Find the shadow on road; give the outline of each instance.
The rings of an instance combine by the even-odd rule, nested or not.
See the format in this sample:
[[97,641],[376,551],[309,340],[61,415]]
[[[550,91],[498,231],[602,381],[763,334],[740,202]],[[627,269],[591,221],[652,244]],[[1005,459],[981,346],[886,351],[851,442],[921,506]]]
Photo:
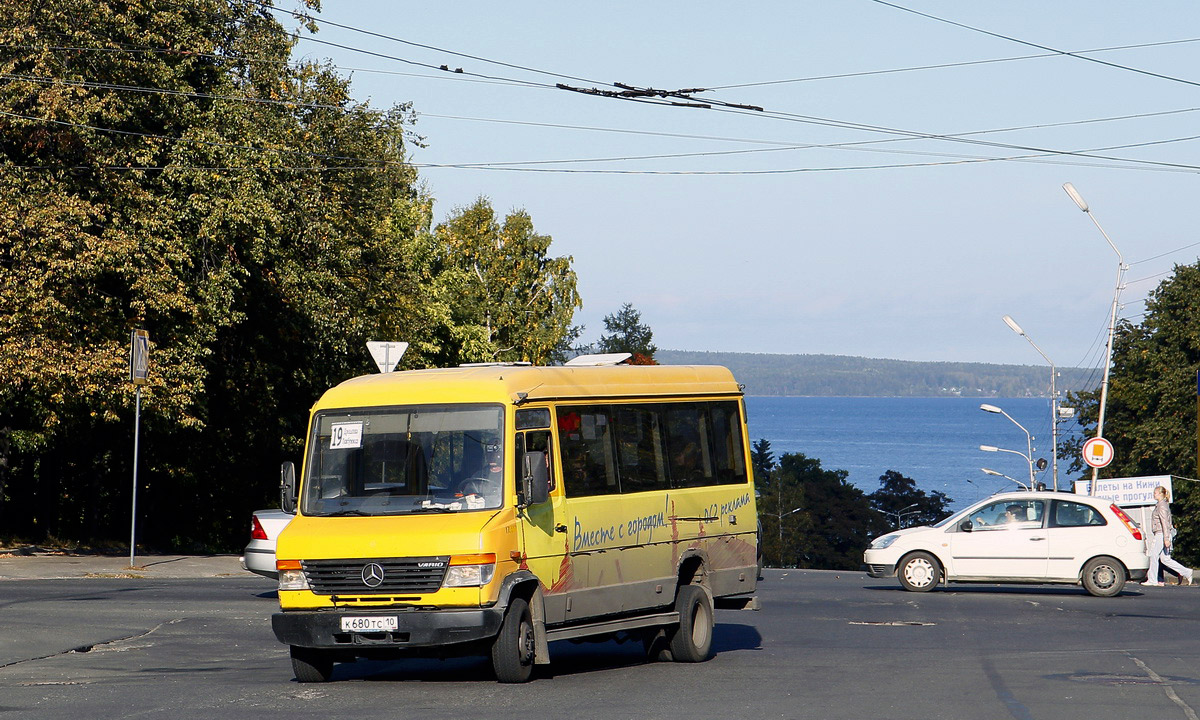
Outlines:
[[[433,683],[496,682],[489,661],[481,656],[443,659],[412,658],[400,660],[361,660],[351,663],[341,663],[335,666],[333,680],[362,680],[374,682],[428,682]],[[640,640],[615,641],[607,640],[598,642],[582,642],[558,641],[550,644],[551,665],[535,667],[535,678],[559,677],[639,666],[650,663]],[[757,628],[745,624],[719,623],[714,626],[713,645],[714,655],[761,648],[762,637]]]

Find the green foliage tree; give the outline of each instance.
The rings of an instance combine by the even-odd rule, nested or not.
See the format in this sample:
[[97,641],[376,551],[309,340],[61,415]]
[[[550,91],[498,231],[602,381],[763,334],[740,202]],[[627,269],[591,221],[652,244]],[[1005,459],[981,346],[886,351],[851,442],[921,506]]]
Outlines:
[[606,315],[603,321],[605,326],[606,334],[602,335],[597,344],[598,350],[603,353],[620,353],[627,352],[633,354],[635,362],[653,362],[657,347],[652,343],[653,333],[649,326],[641,322],[641,314],[630,303],[626,303],[615,313]]
[[865,494],[846,480],[848,473],[843,470],[825,470],[819,460],[800,453],[784,453],[770,476],[770,484],[762,492],[759,504],[760,520],[763,527],[764,559],[772,565],[821,569],[857,569],[862,563],[862,554],[871,538],[886,529],[886,522],[880,514],[872,509]]
[[771,449],[770,441],[764,438],[753,443],[751,450],[751,463],[756,484],[760,490],[769,486],[769,479],[771,474],[777,466],[774,454]]
[[887,519],[890,527],[909,527],[935,523],[950,514],[950,504],[954,501],[941,491],[926,492],[917,488],[915,480],[893,470],[888,470],[879,478],[880,488],[866,496],[871,507]]
[[560,358],[563,341],[576,329],[570,324],[575,310],[581,306],[570,256],[554,257],[549,254],[551,237],[535,233],[530,216],[523,210],[512,211],[500,223],[489,201],[481,197],[468,207],[458,209],[435,230],[440,245],[441,261],[456,295],[451,328],[454,336],[446,347],[460,347],[460,357],[447,358],[450,362],[525,361],[543,365]]
[[[127,527],[133,402],[126,366],[130,327],[145,327],[152,335],[151,380],[144,396],[139,501],[141,537],[154,545],[231,549],[244,540],[247,513],[274,498],[280,459],[299,453],[308,408],[324,387],[372,369],[362,343],[369,339],[402,339],[411,342],[404,368],[496,355],[473,319],[486,296],[497,321],[493,346],[539,361],[578,305],[569,258],[546,258],[549,237],[536,235],[527,214],[515,213],[499,229],[498,250],[473,256],[468,266],[431,230],[432,204],[406,159],[412,113],[404,106],[379,111],[350,99],[348,81],[320,64],[290,61],[294,36],[257,0],[88,2],[0,0],[7,21],[0,38],[0,144],[0,378],[0,526],[13,535],[83,539],[120,538]],[[468,268],[488,278],[488,294],[468,294]]]
[[[1200,477],[1197,437],[1197,374],[1200,363],[1200,264],[1175,266],[1174,273],[1149,294],[1144,317],[1139,324],[1119,323],[1114,342],[1104,433],[1114,446],[1114,461],[1100,472],[1101,477],[1174,475],[1173,515],[1179,532],[1173,552],[1179,561],[1192,566],[1200,564],[1200,488],[1193,478]],[[1069,394],[1069,399],[1078,409],[1078,419],[1085,437],[1094,436],[1099,412],[1099,390]],[[1079,437],[1060,446],[1060,458],[1071,461],[1070,472],[1082,470]]]

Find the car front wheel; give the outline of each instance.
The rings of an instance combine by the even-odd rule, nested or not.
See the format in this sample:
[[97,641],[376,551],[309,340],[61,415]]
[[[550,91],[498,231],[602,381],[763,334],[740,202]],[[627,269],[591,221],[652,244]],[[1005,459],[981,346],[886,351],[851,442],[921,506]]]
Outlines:
[[1085,564],[1082,573],[1082,584],[1088,592],[1097,597],[1110,597],[1118,595],[1123,589],[1126,579],[1126,572],[1124,566],[1118,561],[1111,557],[1101,556],[1090,560]]
[[898,568],[898,579],[905,590],[916,592],[927,592],[936,587],[941,578],[941,568],[936,558],[926,552],[916,552],[904,558]]

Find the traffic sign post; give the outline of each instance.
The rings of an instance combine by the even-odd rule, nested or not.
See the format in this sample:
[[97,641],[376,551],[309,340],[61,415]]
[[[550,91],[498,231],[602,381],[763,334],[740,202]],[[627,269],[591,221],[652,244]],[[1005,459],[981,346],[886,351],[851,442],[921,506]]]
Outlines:
[[1095,437],[1086,441],[1083,445],[1082,450],[1083,458],[1086,464],[1093,468],[1099,469],[1105,467],[1111,463],[1114,457],[1114,452],[1111,443],[1102,437]]
[[149,335],[147,330],[133,330],[131,334],[130,355],[129,365],[130,369],[130,380],[135,384],[135,427],[133,457],[130,558],[129,564],[131,568],[135,566],[136,530],[138,458],[139,452],[141,386],[148,383],[149,353]]
[[409,346],[408,342],[391,342],[367,341],[367,347],[381,374],[392,372]]

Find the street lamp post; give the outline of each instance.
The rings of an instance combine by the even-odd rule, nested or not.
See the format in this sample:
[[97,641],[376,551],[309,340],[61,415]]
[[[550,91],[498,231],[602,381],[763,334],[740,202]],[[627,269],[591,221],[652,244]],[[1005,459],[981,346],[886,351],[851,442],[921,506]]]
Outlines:
[[777,522],[779,541],[779,563],[781,567],[783,564],[783,543],[782,522],[782,518],[800,511],[804,508],[802,507],[798,507],[786,512],[783,512],[777,509]]
[[988,475],[1002,477],[1007,479],[1015,483],[1021,487],[1028,490],[1029,488],[1025,486],[1025,484],[1016,479],[994,470],[987,468],[981,468],[981,471]]
[[[1088,205],[1071,183],[1067,182],[1062,187],[1079,208],[1091,219],[1118,257],[1118,266],[1116,284],[1112,302],[1105,365],[1102,379],[1100,404],[1098,416],[1096,436],[1103,437],[1103,430],[1105,417],[1107,394],[1115,328],[1115,322],[1124,273],[1127,268],[1123,261],[1123,256],[1091,212]],[[1092,478],[1093,488],[1098,478],[1099,468],[1094,468]]]
[[1002,317],[1007,326],[1020,336],[1025,338],[1030,344],[1046,361],[1050,365],[1051,373],[1050,379],[1052,446],[1052,474],[1054,491],[1057,491],[1058,468],[1057,457],[1057,430],[1058,420],[1057,413],[1056,368],[1053,362],[1008,314]]
[[[1035,484],[1034,467],[1032,457],[1032,436],[1027,429],[999,407],[985,403],[980,405],[980,409],[988,413],[1001,414],[1013,423],[1027,435],[1027,446],[1028,454],[1015,453],[1025,457],[1029,465],[1030,482],[1029,487],[1033,488]],[[992,446],[980,446],[981,450]],[[1005,451],[1008,452],[1017,452],[1015,451]]]
[[907,506],[896,512],[885,512],[889,517],[894,516],[896,517],[896,528],[900,529],[901,522],[904,515],[913,514],[918,514],[915,512],[908,512],[918,507],[919,503],[914,503],[908,506]]
[[992,452],[1002,452],[1015,454],[1025,459],[1029,465],[1030,471],[1030,484],[1029,488],[1033,488],[1034,479],[1033,464],[1030,456],[1015,450],[1005,449],[987,445],[980,445],[979,448],[981,451]]

